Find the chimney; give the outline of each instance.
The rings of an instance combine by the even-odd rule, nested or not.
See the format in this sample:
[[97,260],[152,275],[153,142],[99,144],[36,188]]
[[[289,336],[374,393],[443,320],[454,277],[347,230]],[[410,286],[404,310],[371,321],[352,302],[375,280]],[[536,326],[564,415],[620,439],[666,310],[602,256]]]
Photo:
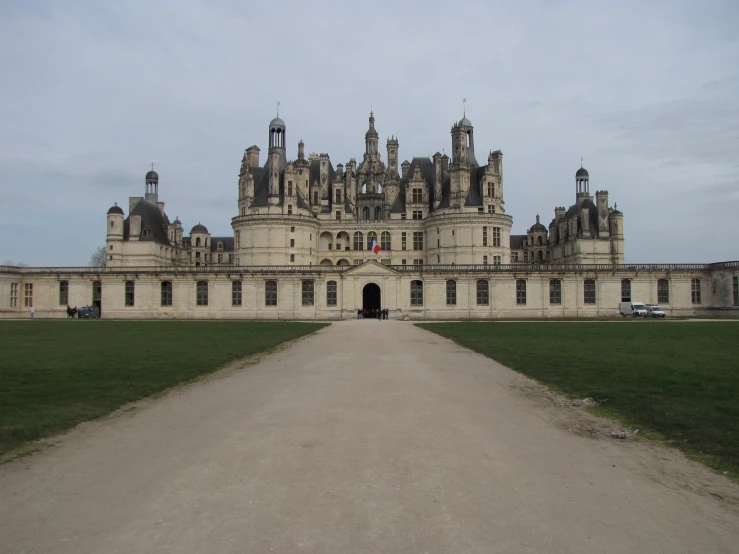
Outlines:
[[161,214],[164,215],[164,207],[165,203],[163,202],[157,202],[156,204],[159,209]]
[[410,164],[406,159],[401,165],[402,170],[401,177],[406,180],[409,170]]
[[301,160],[305,158],[304,149],[304,144],[302,140],[301,139],[298,145],[298,159],[302,159]]
[[247,162],[249,168],[255,168],[259,167],[259,155],[260,149],[255,145],[246,150]]

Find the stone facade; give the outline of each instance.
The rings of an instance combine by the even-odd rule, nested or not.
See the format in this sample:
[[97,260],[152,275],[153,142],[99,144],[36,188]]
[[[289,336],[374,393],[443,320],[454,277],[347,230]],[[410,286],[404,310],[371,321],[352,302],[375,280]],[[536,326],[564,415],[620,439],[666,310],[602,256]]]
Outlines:
[[505,211],[502,152],[490,151],[485,165],[477,164],[472,123],[465,117],[451,126],[451,158],[440,153],[399,163],[400,141],[394,136],[387,139],[385,161],[381,157],[374,115],[370,114],[363,158],[334,166],[327,153],[306,154],[302,139],[294,161],[287,158],[285,122],[277,116],[268,126],[268,153],[263,166],[257,145],[245,149],[238,177],[236,214],[232,219],[233,236],[215,237],[199,221],[186,237],[178,217],[171,223],[159,198],[159,174],[152,169],[145,176],[145,196],[129,198],[128,217],[117,203],[107,211],[106,268],[0,268],[0,317],[24,317],[33,304],[39,317],[65,317],[66,306],[98,305],[104,317],[203,318],[353,318],[359,308],[388,308],[393,317],[423,318],[599,316],[616,315],[623,299],[661,304],[669,314],[736,313],[737,264],[624,266],[623,214],[610,205],[606,190],[590,195],[588,171],[581,167],[575,174],[576,198],[570,209],[557,208],[548,229],[537,219],[526,235],[511,235],[512,219]]

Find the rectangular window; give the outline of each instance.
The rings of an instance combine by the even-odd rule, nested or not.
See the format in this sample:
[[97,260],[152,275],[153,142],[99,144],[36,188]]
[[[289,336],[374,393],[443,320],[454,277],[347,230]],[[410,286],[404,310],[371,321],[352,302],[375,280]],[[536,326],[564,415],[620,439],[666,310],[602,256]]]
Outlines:
[[494,205],[491,204],[487,206],[487,210],[489,214],[493,214],[495,213],[495,209]]
[[527,262],[528,260],[528,252],[524,252],[524,262]]
[[423,265],[424,260],[422,259],[414,259],[414,265]]
[[290,239],[290,247],[293,248],[295,247],[295,239]]
[[295,228],[293,225],[291,228],[291,233],[294,233],[295,232]]
[[292,215],[292,205],[288,205],[287,208],[287,215]]
[[18,283],[11,283],[10,306],[12,308],[17,307],[18,299]]
[[584,303],[593,305],[596,304],[596,287],[595,280],[591,279],[584,280]]
[[336,211],[335,214],[335,219],[338,221],[342,220],[341,219],[341,213],[340,211]]
[[659,279],[657,285],[657,300],[659,304],[669,304],[669,281],[666,279]]
[[489,305],[489,282],[486,280],[477,280],[477,306],[485,306]]
[[411,306],[423,306],[423,282],[419,280],[412,280],[411,283]]
[[232,281],[232,306],[242,306],[242,281],[238,280],[234,280],[236,281]]
[[415,203],[421,203],[423,202],[423,198],[422,189],[420,188],[414,188],[412,191],[412,202]]
[[406,220],[407,216],[406,218],[407,214],[405,213],[401,213],[401,218],[402,220]]
[[161,306],[172,306],[173,292],[173,286],[171,281],[165,281],[161,283]]
[[402,250],[406,250],[407,248],[407,234],[406,232],[402,232],[401,237],[401,248]]
[[270,280],[265,282],[265,306],[277,306],[277,281]]
[[487,196],[492,198],[494,195],[494,183],[492,182],[488,182],[487,185]]
[[302,306],[314,306],[314,280],[303,280],[302,283]]
[[229,264],[233,264],[234,260],[234,256],[233,254],[229,254],[228,262]]
[[355,232],[353,236],[353,250],[357,251],[363,249],[363,234],[360,232]]
[[135,298],[134,299],[135,293],[135,285],[133,281],[125,281],[125,307],[133,307]]
[[341,201],[342,194],[340,189],[337,189],[336,192],[336,203],[340,205]]
[[483,257],[483,265],[488,265],[488,257],[489,256],[485,255]]
[[382,250],[387,251],[391,251],[391,236],[390,232],[386,231],[384,231],[381,235],[381,246]]
[[24,306],[29,308],[33,306],[33,283],[28,283],[24,285]]
[[293,263],[295,262],[295,254],[290,254],[290,262]]
[[391,265],[392,260],[388,258],[384,258],[382,259],[381,260],[381,264],[384,265]]
[[327,281],[327,306],[337,306],[337,281]]
[[402,259],[402,262],[401,260],[402,265],[407,265],[407,261],[406,259]]
[[493,227],[493,246],[496,247],[500,247],[501,245],[501,228],[499,227]]
[[292,181],[288,181],[288,186],[287,195],[291,197],[292,195],[293,197],[293,183]]
[[526,305],[526,280],[520,279],[516,281],[516,301],[517,305]]
[[631,279],[621,279],[621,302],[631,302]]
[[482,245],[484,246],[488,246],[488,227],[486,226],[482,228]]
[[423,212],[419,210],[414,210],[412,213],[412,219],[415,220],[422,220],[423,218]]
[[733,300],[733,305],[735,306],[739,306],[739,277],[735,276],[734,276],[732,280]]
[[69,304],[68,294],[69,288],[69,281],[59,281],[59,304],[65,306]]
[[198,281],[196,285],[196,306],[208,306],[208,281]]
[[423,237],[423,232],[413,232],[413,249],[416,251],[423,250],[423,246],[424,242]]
[[223,264],[223,254],[220,254],[220,252],[217,256],[217,263],[221,264],[222,262]]
[[552,279],[554,280],[550,280],[549,284],[550,304],[561,304],[561,280],[557,279]]
[[511,262],[518,262],[519,260],[519,253],[517,252],[512,252],[511,255]]
[[701,283],[700,279],[691,279],[691,299],[693,304],[701,304]]
[[360,265],[362,263],[362,259],[354,259],[354,265]]
[[456,296],[456,280],[446,280],[446,305],[456,305],[457,301]]
[[493,260],[494,265],[499,266],[501,265],[501,256],[494,256],[494,262]]

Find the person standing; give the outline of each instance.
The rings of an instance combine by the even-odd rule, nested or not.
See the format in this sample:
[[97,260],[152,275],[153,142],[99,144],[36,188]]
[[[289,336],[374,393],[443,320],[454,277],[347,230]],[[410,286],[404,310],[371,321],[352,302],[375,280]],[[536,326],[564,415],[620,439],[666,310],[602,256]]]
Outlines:
[[34,319],[35,309],[33,305],[31,305],[30,308],[30,317],[32,320]]

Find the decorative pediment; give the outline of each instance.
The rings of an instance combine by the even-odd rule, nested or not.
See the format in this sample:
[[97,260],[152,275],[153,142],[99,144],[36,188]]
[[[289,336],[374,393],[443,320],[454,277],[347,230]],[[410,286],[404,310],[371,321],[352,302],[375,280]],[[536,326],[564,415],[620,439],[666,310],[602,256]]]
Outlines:
[[343,274],[345,275],[360,276],[395,276],[399,275],[399,272],[387,266],[374,261],[368,261],[358,265],[354,266]]

